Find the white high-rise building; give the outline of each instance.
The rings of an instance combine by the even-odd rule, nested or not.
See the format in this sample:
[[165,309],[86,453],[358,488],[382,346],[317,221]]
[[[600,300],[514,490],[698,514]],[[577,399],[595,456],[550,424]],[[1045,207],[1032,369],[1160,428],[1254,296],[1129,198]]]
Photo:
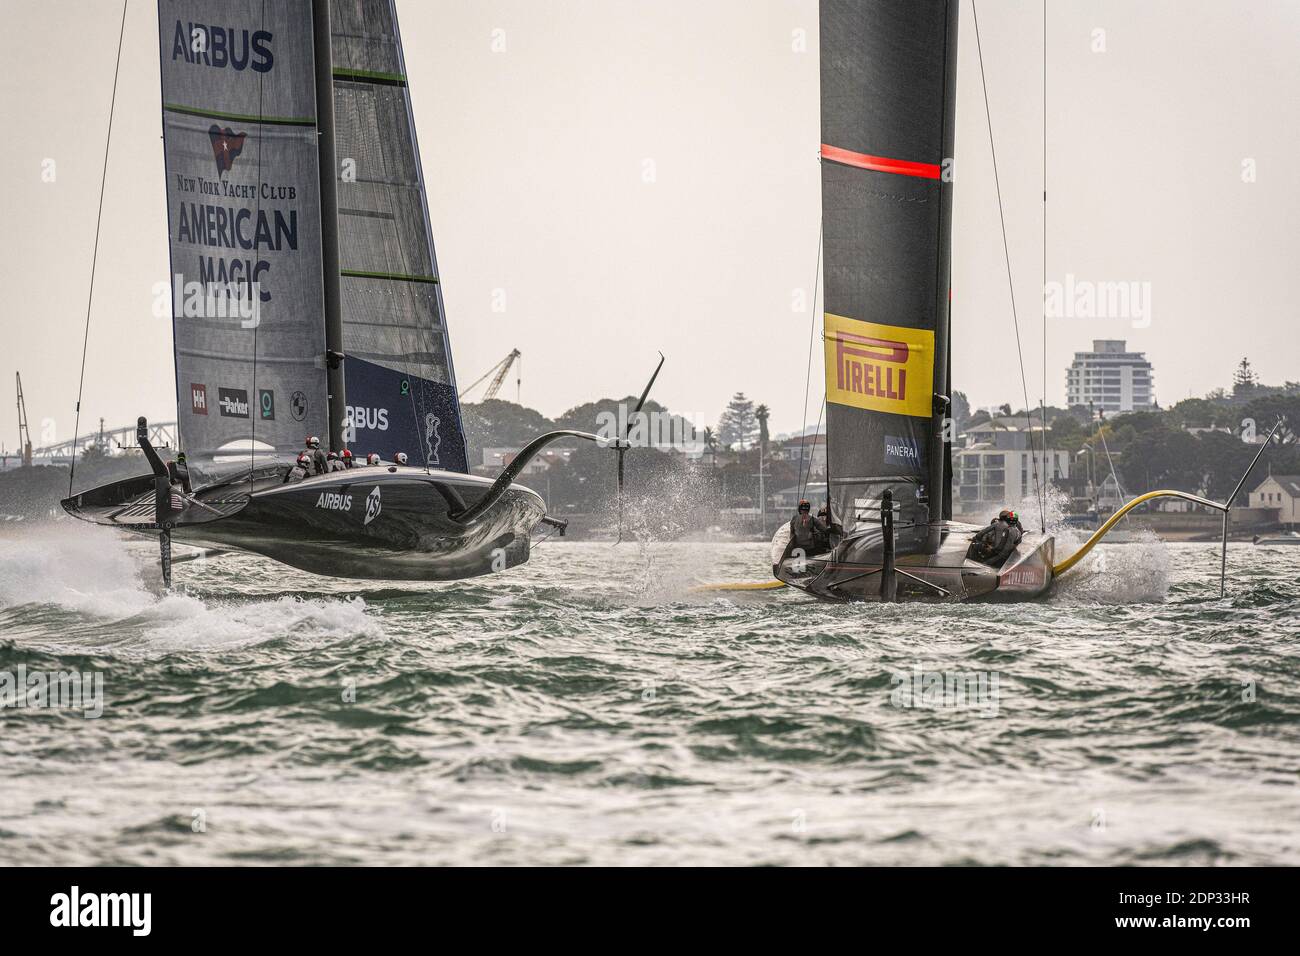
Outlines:
[[1092,352],[1076,352],[1073,363],[1067,371],[1067,404],[1087,406],[1109,413],[1150,409],[1155,407],[1152,366],[1143,353],[1126,351],[1126,340],[1094,340]]

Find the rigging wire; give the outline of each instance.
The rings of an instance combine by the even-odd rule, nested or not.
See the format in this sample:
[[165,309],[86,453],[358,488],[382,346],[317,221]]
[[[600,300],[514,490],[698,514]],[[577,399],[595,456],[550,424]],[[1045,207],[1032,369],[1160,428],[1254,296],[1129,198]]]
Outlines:
[[[260,398],[256,388],[257,377],[258,335],[260,324],[260,307],[254,305],[259,309],[257,319],[253,327],[252,374],[252,386],[250,398],[256,399],[256,409],[250,408],[249,491],[253,490],[256,454],[256,422],[262,412]],[[258,74],[258,150],[257,173],[258,188],[255,200],[255,222],[260,222],[260,202],[265,144],[263,116],[264,108],[264,74]],[[251,278],[247,283],[250,304],[252,304],[255,292]],[[265,0],[261,2],[261,30],[265,31]]]
[[[1042,259],[1042,288],[1045,294],[1047,283],[1047,119],[1047,0],[1043,0],[1042,76],[1043,126],[1042,132],[1043,142],[1042,165],[1043,192]],[[1047,387],[1047,316],[1046,297],[1044,293],[1043,300],[1042,333],[1042,390],[1040,400],[1040,413],[1043,430],[1044,483],[1047,479],[1048,467],[1045,398]]]
[[[800,451],[800,498],[804,496],[805,484],[803,474],[804,468],[803,463],[806,440],[806,433],[808,394],[811,382],[811,362],[815,337],[817,310],[816,306],[822,270],[823,238],[824,221],[819,218],[818,245],[816,259],[814,286],[811,308],[809,342],[806,370],[804,404],[801,422]],[[818,427],[819,431],[825,401],[823,397],[822,411],[819,412]]]
[[[995,144],[991,119],[978,21],[977,4],[972,2],[977,50],[996,189],[1011,306],[1020,371],[1035,490],[1039,501],[1041,529],[1045,533],[1046,512],[1043,491],[1039,477],[1037,450],[1034,445],[1032,419],[1027,392],[1027,384],[1015,298],[1015,293],[998,171]],[[1045,430],[1045,420],[1042,424]]]
[[100,191],[92,256],[92,264],[85,322],[77,401],[75,413],[69,481],[69,495],[72,495],[76,463],[76,444],[83,393],[86,362],[100,232],[112,127],[115,110],[116,93],[120,68],[128,0],[123,0],[118,45],[110,104],[110,110],[104,152]]
[[[815,454],[815,444],[812,453],[808,456],[807,465],[807,475],[804,474],[804,463],[802,459],[802,452],[803,446],[801,442],[800,483],[800,499],[804,497],[807,482],[811,477],[811,469],[813,454]],[[826,408],[826,399],[824,395],[819,407],[819,415],[814,435],[820,434],[821,424]],[[827,498],[829,505],[830,484],[828,472],[827,479]]]
[[1126,495],[1119,480],[1114,467],[1113,460],[1109,451],[1107,443],[1104,436],[1103,424],[1099,424],[1098,435],[1102,442],[1104,451],[1106,455],[1111,475],[1115,483],[1122,500]]

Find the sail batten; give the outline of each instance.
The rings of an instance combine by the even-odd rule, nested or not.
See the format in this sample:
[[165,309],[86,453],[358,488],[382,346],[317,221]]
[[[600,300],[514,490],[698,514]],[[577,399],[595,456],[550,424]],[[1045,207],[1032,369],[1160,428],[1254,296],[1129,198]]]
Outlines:
[[849,531],[857,524],[879,525],[879,501],[887,488],[899,506],[899,554],[938,547],[927,526],[943,514],[947,481],[942,425],[948,377],[948,251],[952,188],[944,170],[952,155],[951,98],[954,87],[956,0],[820,0],[825,365],[827,404],[828,486],[834,513]]

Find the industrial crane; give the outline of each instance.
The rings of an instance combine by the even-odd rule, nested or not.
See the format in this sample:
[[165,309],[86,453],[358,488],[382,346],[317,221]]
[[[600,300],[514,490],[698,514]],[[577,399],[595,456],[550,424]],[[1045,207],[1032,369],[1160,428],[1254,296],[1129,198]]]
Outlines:
[[19,447],[23,467],[32,467],[32,446],[28,424],[20,373],[16,372],[17,390],[17,402],[19,429]]
[[473,383],[461,390],[459,397],[463,400],[467,394],[491,376],[491,380],[483,396],[483,401],[494,399],[500,390],[507,374],[512,366],[518,361],[519,365],[519,372],[516,380],[518,401],[521,384],[522,367],[521,352],[517,349],[513,349],[508,355]]

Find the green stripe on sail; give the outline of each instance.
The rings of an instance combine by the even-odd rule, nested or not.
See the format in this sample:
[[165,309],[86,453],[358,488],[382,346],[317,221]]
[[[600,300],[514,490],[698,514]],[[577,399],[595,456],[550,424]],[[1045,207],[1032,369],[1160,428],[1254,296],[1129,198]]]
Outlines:
[[303,118],[256,116],[201,109],[174,104],[166,103],[162,106],[165,111],[181,114],[247,124],[287,125],[292,126],[316,126],[315,118]]
[[351,270],[340,270],[341,276],[347,277],[376,279],[385,280],[435,284],[440,281],[436,276],[426,275],[412,275],[392,273]]
[[333,71],[334,79],[357,81],[399,86],[407,86],[407,79],[404,75],[371,70],[361,70],[340,68]]

